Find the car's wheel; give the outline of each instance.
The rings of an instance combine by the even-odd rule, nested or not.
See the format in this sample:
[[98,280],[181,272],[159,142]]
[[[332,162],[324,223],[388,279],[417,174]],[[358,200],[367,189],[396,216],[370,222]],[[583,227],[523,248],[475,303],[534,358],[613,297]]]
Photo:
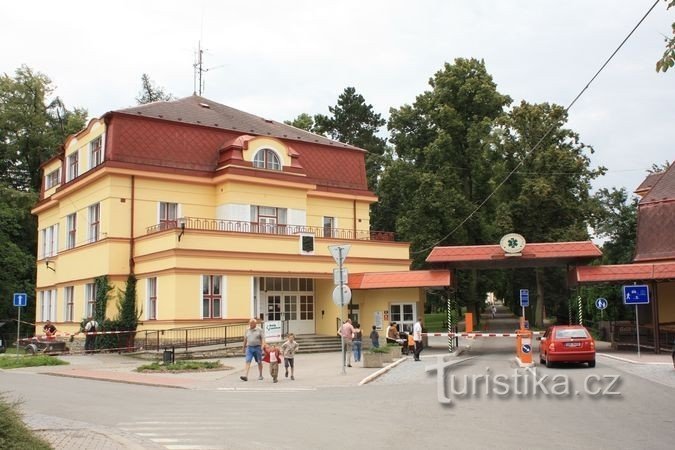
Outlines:
[[25,348],[25,351],[27,354],[34,355],[38,352],[38,349],[36,345],[31,343],[32,344],[28,344]]
[[545,362],[545,361],[544,357],[540,354],[540,364],[544,364]]
[[548,355],[547,353],[546,355],[545,364],[547,368],[552,368],[553,366],[553,362],[549,360]]
[[590,361],[588,363],[589,368],[594,368],[596,364],[596,361],[594,360]]

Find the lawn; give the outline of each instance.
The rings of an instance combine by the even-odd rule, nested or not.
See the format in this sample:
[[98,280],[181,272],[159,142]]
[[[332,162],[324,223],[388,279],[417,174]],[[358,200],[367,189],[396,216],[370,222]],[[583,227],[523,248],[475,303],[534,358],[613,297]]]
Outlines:
[[0,369],[10,369],[28,367],[64,365],[69,364],[69,363],[52,356],[44,355],[15,355],[0,355]]

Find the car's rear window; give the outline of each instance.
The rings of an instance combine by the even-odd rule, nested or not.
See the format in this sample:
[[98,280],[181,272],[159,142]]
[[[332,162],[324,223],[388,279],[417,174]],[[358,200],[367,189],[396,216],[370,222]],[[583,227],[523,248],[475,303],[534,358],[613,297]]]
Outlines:
[[555,329],[555,338],[558,339],[583,338],[587,338],[588,335],[585,329],[577,328],[571,329]]

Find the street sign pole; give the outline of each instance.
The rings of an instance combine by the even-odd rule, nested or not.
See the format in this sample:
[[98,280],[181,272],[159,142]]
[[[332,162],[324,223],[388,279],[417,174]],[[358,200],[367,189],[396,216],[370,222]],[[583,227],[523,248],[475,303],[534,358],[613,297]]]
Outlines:
[[339,279],[340,283],[340,306],[341,328],[340,327],[342,358],[342,374],[346,376],[346,368],[345,363],[346,357],[344,336],[342,332],[342,328],[344,325],[344,294],[343,285],[344,283],[342,270],[343,266],[342,248],[338,247],[339,261],[338,260],[340,277]]
[[636,330],[637,342],[637,350],[638,358],[640,358],[640,342],[639,327],[638,310],[638,306],[636,303],[635,308]]
[[16,355],[18,358],[19,354],[19,343],[20,333],[21,313],[21,308],[19,305],[18,310],[17,330],[17,341],[16,346],[17,344]]

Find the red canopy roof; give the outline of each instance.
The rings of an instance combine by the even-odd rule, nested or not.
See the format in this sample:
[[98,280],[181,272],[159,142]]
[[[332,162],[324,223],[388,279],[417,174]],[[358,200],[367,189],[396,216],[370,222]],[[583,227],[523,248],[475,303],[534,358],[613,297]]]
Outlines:
[[367,289],[390,288],[421,287],[441,287],[450,285],[450,272],[446,270],[418,270],[420,271],[400,272],[372,272],[352,274],[349,275],[348,284],[351,289]]
[[602,255],[600,249],[590,241],[582,241],[578,242],[540,243],[527,243],[520,256],[506,255],[503,249],[498,245],[456,246],[444,247],[435,247],[425,260],[430,263],[443,263],[453,268],[476,268],[489,269],[517,267],[560,266],[571,264],[585,263]]
[[588,266],[580,266],[571,271],[570,280],[572,284],[577,284],[605,282],[626,281],[656,280],[675,279],[675,262],[669,262],[667,263],[650,263],[634,264],[612,265]]

